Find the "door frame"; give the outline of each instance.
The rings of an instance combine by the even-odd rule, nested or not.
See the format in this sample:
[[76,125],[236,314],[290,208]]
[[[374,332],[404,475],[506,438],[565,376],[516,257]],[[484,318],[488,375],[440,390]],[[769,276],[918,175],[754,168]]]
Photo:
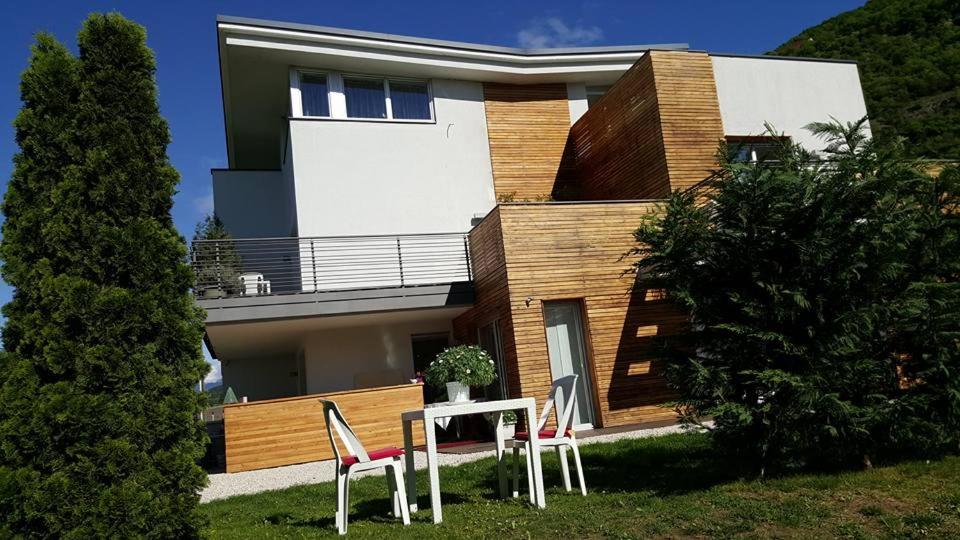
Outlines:
[[553,375],[549,354],[549,343],[547,335],[546,303],[563,302],[576,303],[578,307],[582,338],[584,368],[589,376],[589,385],[586,387],[590,394],[590,406],[593,418],[593,428],[603,427],[603,420],[600,405],[592,341],[586,307],[586,299],[582,297],[557,297],[559,298],[540,299],[541,323],[544,343],[546,348],[546,359],[552,380]]

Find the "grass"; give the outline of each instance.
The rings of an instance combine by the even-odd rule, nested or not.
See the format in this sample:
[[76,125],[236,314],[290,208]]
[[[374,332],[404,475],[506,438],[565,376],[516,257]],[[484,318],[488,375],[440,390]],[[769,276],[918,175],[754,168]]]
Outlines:
[[[445,523],[432,525],[425,474],[418,473],[418,502],[424,510],[412,515],[413,523],[407,528],[389,514],[386,481],[381,477],[364,478],[352,483],[349,536],[361,538],[495,538],[582,538],[731,537],[960,538],[960,458],[950,457],[935,461],[912,461],[866,471],[799,474],[761,481],[745,476],[748,467],[714,457],[705,435],[674,435],[663,437],[581,447],[589,493],[587,497],[562,491],[556,455],[544,453],[544,472],[547,489],[547,509],[537,510],[527,504],[524,492],[519,499],[497,500],[496,469],[492,458],[440,471]],[[334,536],[334,485],[327,483],[216,501],[202,506],[210,519],[213,538],[308,538]]]

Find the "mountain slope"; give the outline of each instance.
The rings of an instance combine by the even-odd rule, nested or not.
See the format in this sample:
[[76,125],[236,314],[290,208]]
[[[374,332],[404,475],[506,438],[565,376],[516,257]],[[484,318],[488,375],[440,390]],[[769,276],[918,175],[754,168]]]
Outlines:
[[803,32],[769,53],[774,55],[851,59],[858,62],[872,128],[877,138],[906,137],[913,155],[931,158],[960,158],[960,0],[870,0],[863,7],[841,14]]

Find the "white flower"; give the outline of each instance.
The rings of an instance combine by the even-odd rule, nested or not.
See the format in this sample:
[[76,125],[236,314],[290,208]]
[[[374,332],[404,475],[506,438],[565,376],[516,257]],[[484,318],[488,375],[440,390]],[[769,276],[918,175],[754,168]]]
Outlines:
[[467,374],[470,374],[471,372],[470,368],[469,370],[468,368],[466,371]]

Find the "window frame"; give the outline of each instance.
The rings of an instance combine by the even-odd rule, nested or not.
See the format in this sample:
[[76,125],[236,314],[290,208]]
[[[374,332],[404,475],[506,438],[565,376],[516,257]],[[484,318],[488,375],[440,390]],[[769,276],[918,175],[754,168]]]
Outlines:
[[[296,67],[292,67],[290,76],[291,94],[291,118],[305,120],[400,123],[433,124],[437,123],[432,84],[432,80],[407,77],[398,77],[365,73],[343,72]],[[383,81],[386,118],[368,117],[347,117],[345,79],[362,79]],[[421,84],[425,87],[430,118],[425,119],[394,119],[393,106],[390,95],[390,81]],[[308,116],[303,113],[303,98],[299,88],[303,74],[326,76],[327,82],[327,94],[329,116]]]
[[[291,84],[295,83],[296,103],[296,108],[291,112],[292,116],[309,119],[329,119],[334,117],[333,112],[333,106],[331,98],[332,89],[331,72],[322,70],[317,70],[297,69],[291,75]],[[303,100],[302,87],[304,75],[317,76],[323,76],[326,81],[326,95],[328,116],[306,115],[303,111]]]

